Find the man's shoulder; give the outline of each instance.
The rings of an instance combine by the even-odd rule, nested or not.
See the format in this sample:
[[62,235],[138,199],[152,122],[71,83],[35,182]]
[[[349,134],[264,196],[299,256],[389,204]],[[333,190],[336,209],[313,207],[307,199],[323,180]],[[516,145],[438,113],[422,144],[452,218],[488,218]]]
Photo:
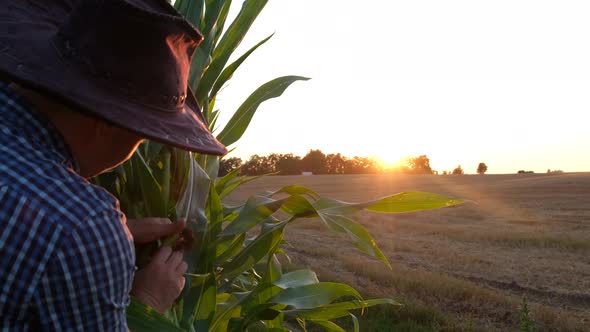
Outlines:
[[105,190],[90,183],[71,169],[52,160],[43,160],[24,157],[18,163],[18,169],[7,170],[5,165],[0,165],[0,190],[7,190],[11,195],[44,212],[46,219],[59,224],[67,229],[75,227],[81,222],[86,222],[94,216],[105,213],[112,213],[115,220],[123,218],[117,199]]

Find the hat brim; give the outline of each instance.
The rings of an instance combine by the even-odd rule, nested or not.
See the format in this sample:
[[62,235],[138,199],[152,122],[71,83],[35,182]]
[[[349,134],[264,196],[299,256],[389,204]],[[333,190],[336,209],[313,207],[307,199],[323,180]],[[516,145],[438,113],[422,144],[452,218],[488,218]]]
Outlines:
[[28,21],[19,20],[9,21],[4,16],[0,23],[0,72],[8,77],[13,81],[44,92],[60,99],[81,111],[133,132],[148,139],[177,147],[181,149],[205,154],[220,155],[227,153],[227,149],[215,138],[206,125],[196,101],[189,89],[187,99],[184,108],[177,112],[166,112],[155,110],[146,105],[137,104],[112,89],[103,78],[97,78],[82,70],[79,65],[70,62],[63,58],[53,43],[57,29],[50,19],[46,22],[40,22],[29,17]]

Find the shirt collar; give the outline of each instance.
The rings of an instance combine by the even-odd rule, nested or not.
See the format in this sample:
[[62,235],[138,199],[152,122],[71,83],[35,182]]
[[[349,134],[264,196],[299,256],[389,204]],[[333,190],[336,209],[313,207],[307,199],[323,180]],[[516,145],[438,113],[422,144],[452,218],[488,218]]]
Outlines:
[[0,99],[4,99],[11,107],[5,108],[0,107],[0,112],[2,119],[2,125],[7,127],[16,132],[18,136],[23,138],[35,146],[51,151],[59,160],[63,165],[79,173],[79,168],[74,158],[72,153],[58,129],[52,124],[45,114],[39,112],[33,104],[25,97],[13,90],[6,84],[0,82]]

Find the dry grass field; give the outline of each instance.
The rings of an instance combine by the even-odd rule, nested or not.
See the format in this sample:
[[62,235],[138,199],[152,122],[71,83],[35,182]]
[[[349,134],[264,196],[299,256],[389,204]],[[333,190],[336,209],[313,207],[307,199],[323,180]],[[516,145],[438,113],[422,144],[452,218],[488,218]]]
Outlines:
[[[530,322],[536,331],[590,331],[590,173],[565,174],[474,175],[454,176],[369,175],[313,176],[269,176],[245,185],[228,199],[232,202],[242,201],[250,195],[292,184],[304,185],[323,195],[347,201],[364,201],[403,191],[429,191],[467,200],[464,205],[429,212],[389,215],[361,212],[354,217],[367,228],[392,264],[393,270],[372,259],[357,253],[347,239],[332,233],[317,219],[302,220],[286,230],[287,251],[294,266],[313,268],[321,280],[340,281],[351,284],[367,297],[390,297],[404,303],[404,307],[371,308],[361,323],[362,331],[518,331],[524,322]],[[530,310],[528,315],[522,307],[525,296]]]

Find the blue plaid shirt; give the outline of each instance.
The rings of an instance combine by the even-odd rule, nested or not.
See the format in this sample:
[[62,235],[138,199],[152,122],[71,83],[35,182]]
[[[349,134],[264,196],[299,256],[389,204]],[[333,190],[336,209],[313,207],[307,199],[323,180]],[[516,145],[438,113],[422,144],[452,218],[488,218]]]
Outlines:
[[1,83],[0,93],[0,331],[36,331],[45,330],[68,331],[127,331],[125,314],[134,271],[135,260],[132,238],[126,226],[126,218],[119,208],[118,201],[106,191],[91,184],[76,173],[74,160],[58,131],[22,97]]

